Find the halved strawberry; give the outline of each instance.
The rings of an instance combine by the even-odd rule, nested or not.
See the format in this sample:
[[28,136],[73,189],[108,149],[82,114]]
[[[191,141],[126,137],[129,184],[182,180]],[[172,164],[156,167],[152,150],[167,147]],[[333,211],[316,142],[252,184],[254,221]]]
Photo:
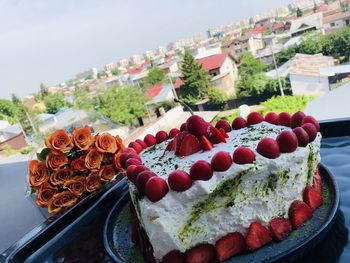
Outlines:
[[319,173],[318,169],[316,169],[314,174],[313,183],[313,188],[318,192],[321,194],[322,192],[322,181],[320,176]]
[[221,143],[226,141],[224,137],[219,130],[212,126],[209,126],[207,130],[207,136],[212,143],[215,144]]
[[246,239],[246,243],[247,247],[251,250],[255,250],[270,242],[272,238],[268,229],[259,223],[258,222],[254,222],[250,225]]
[[210,263],[214,261],[216,257],[215,252],[215,250],[213,246],[209,244],[203,244],[195,247],[186,252],[186,263]]
[[205,135],[202,135],[200,138],[200,140],[202,147],[204,151],[210,151],[213,147],[212,143],[211,143]]
[[293,229],[296,229],[300,227],[301,225],[312,217],[312,211],[310,207],[305,203],[304,202],[299,200],[294,200],[289,209],[289,218],[292,224]]
[[270,222],[269,226],[269,230],[270,230],[274,239],[279,241],[283,240],[290,234],[292,230],[292,226],[289,220],[285,218],[273,218]]
[[165,147],[164,153],[168,152],[172,150],[173,150],[174,146],[173,147],[174,143],[174,140],[172,140],[171,142],[170,140],[170,144],[169,142],[166,148]]
[[314,210],[321,205],[322,205],[323,201],[321,194],[315,189],[313,187],[309,186],[307,186],[304,191],[303,194],[303,198],[305,203],[313,210]]
[[173,142],[174,142],[172,146],[173,148],[172,150],[176,153],[174,154],[178,154],[178,153],[180,149],[181,143],[186,135],[189,133],[185,132],[181,132],[176,135],[175,136],[173,140]]
[[191,134],[187,134],[183,140],[182,140],[180,148],[177,155],[180,156],[187,156],[195,153],[203,149],[202,148],[202,147],[196,136],[195,136]]
[[229,138],[229,136],[223,128],[220,128],[219,130],[223,137],[225,138]]
[[224,237],[218,240],[215,245],[217,255],[219,262],[222,262],[239,253],[245,249],[245,242],[244,238],[242,234],[238,232],[233,232],[235,233],[231,233]]

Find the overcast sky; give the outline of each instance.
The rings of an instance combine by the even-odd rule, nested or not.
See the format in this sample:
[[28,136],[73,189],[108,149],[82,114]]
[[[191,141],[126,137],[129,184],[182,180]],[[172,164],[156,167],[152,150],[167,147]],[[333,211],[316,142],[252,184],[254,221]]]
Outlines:
[[0,0],[0,98],[9,98],[12,92],[22,97],[38,90],[41,82],[47,85],[54,85],[74,77],[76,73],[92,67],[100,68],[105,64],[138,53],[142,54],[144,50],[154,49],[161,45],[166,45],[172,41],[188,37],[199,32],[203,32],[208,28],[232,22],[277,7],[286,5],[293,1],[285,0],[185,0],[131,0],[127,1],[115,0]]

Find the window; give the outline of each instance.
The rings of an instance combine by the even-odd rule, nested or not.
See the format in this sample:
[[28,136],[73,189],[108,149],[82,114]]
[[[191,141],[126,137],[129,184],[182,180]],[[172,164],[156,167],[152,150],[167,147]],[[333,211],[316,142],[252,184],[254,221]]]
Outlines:
[[331,22],[330,25],[332,27],[336,26],[335,25],[335,22]]

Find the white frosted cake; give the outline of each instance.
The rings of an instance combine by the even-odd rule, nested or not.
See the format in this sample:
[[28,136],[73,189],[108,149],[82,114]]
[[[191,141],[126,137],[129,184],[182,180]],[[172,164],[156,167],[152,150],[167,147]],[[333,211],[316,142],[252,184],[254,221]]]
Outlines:
[[[182,146],[186,153],[181,155],[181,147],[174,146],[173,139],[155,137],[157,143],[141,151],[138,158],[130,158],[142,161],[142,166],[146,167],[159,178],[168,183],[169,187],[165,186],[166,190],[158,199],[149,194],[152,186],[148,182],[144,183],[149,189],[139,190],[136,176],[129,183],[129,189],[132,202],[136,210],[140,228],[145,232],[153,249],[153,254],[156,261],[161,262],[169,252],[175,251],[189,262],[191,255],[187,252],[201,244],[216,245],[218,241],[230,233],[238,233],[246,239],[252,223],[257,222],[268,230],[271,219],[277,218],[288,219],[291,205],[295,200],[303,200],[304,188],[314,184],[314,175],[320,160],[320,144],[321,136],[319,131],[313,140],[302,147],[299,135],[291,138],[297,138],[297,145],[292,149],[288,146],[296,142],[288,142],[288,137],[276,139],[284,130],[286,135],[293,133],[290,127],[272,124],[249,116],[245,128],[233,123],[233,131],[218,124],[215,133],[218,129],[222,135],[222,143],[211,137],[209,123],[206,129],[207,142],[214,141],[208,149],[203,145],[203,135],[197,133],[198,129],[193,133],[201,144],[201,149]],[[197,161],[205,161],[212,166],[212,173],[209,178],[200,179],[196,178],[191,168]],[[191,185],[187,187],[185,180],[182,188],[169,181],[169,174],[179,170],[192,177]],[[265,138],[271,138],[280,145],[278,156],[271,155],[269,143],[265,148],[257,145]],[[250,161],[244,157],[238,158],[239,153],[233,154],[238,147],[248,149],[254,158]],[[128,161],[128,177],[141,163]],[[233,162],[226,165],[226,160],[219,156],[223,152],[233,156]],[[221,262],[228,257],[219,252],[217,247],[217,257]],[[243,246],[254,251],[254,246],[247,241]],[[185,131],[181,141],[184,145],[184,136],[192,133]],[[275,236],[270,231],[270,237]],[[154,183],[156,190],[158,184]],[[188,130],[190,125],[187,121]],[[283,143],[289,144],[284,147]],[[215,164],[214,158],[218,159]]]

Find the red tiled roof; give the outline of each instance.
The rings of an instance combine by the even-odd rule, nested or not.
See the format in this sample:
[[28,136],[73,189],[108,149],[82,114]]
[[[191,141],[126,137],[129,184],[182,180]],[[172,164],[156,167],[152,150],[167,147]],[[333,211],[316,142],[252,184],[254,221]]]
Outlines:
[[174,84],[174,89],[180,89],[181,87],[184,83],[182,79],[181,78],[177,78]]
[[264,25],[262,26],[256,27],[251,30],[250,33],[254,34],[258,34],[263,32],[264,31],[268,29],[268,26]]
[[202,58],[197,61],[202,65],[202,66],[205,70],[209,72],[211,70],[219,68],[222,66],[227,56],[227,54],[217,54],[215,55],[214,55]]
[[273,29],[273,30],[277,30],[283,28],[284,27],[284,23],[282,22],[281,22],[274,24]]
[[129,74],[137,74],[142,72],[144,70],[141,68],[133,68],[135,69],[131,69],[126,72]]
[[350,17],[350,11],[345,11],[347,12],[341,12],[333,14],[328,16],[324,16],[324,23],[327,23],[342,19]]
[[146,90],[146,96],[150,98],[153,98],[159,94],[163,88],[163,84],[161,83],[156,83]]

